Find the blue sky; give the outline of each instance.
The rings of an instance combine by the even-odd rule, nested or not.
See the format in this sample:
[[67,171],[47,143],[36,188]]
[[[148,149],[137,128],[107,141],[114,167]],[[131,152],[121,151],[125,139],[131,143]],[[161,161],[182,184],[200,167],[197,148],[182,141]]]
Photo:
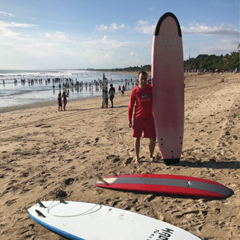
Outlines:
[[136,0],[123,0],[119,1],[109,0],[0,0],[0,69],[51,69],[68,68],[72,69],[87,68],[119,68],[151,64],[151,55],[153,32],[158,19],[166,12],[171,12],[176,15],[181,25],[183,36],[184,59],[195,57],[199,54],[209,54],[224,55],[238,50],[239,36],[239,4],[239,0]]

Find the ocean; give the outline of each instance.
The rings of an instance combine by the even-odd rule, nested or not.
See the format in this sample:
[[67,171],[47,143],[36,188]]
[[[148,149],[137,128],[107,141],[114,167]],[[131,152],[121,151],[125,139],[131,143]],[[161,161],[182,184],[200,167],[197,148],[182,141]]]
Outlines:
[[133,75],[124,73],[95,71],[81,70],[7,70],[0,70],[0,108],[12,107],[22,105],[54,101],[57,102],[58,93],[64,91],[69,95],[68,100],[90,98],[98,96],[102,96],[102,87],[101,83],[103,80],[103,72],[108,81],[108,90],[111,83],[118,93],[118,87],[124,85],[127,90],[131,90],[136,85],[137,75]]

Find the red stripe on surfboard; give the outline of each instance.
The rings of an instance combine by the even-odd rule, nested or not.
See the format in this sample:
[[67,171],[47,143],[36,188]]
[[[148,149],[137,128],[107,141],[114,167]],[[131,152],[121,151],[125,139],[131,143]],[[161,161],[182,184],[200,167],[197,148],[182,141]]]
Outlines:
[[212,192],[208,191],[191,188],[177,187],[161,185],[157,185],[137,184],[119,184],[115,183],[117,184],[111,184],[107,185],[103,184],[96,184],[97,186],[110,189],[121,190],[129,191],[144,192],[158,193],[165,194],[190,196],[205,197],[209,197],[226,198],[226,196],[225,195]]
[[131,175],[120,175],[116,177],[117,176],[108,176],[103,178],[122,178],[120,177],[129,178],[151,178],[168,179],[176,179],[190,181],[195,181],[208,183],[217,185],[225,187],[225,186],[217,182],[211,180],[200,178],[188,176],[178,175],[159,174],[158,174],[135,174]]

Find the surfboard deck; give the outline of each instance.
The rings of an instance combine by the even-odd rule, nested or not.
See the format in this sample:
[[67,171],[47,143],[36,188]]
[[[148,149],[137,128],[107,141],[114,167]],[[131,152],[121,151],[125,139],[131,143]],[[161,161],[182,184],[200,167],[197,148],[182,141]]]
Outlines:
[[214,198],[218,199],[230,197],[233,193],[233,191],[220,183],[205,179],[193,177],[178,175],[154,174],[135,174],[131,175],[108,176],[103,178],[96,181],[95,184],[100,187],[118,190],[133,191],[140,192],[166,194],[178,195],[194,197]]
[[179,162],[182,150],[184,123],[184,68],[183,53],[181,29],[178,20],[174,14],[170,13],[165,13],[159,20],[156,26],[153,38],[152,51],[152,75],[153,97],[153,108],[156,132],[160,153],[166,165],[171,165]]
[[98,204],[81,202],[67,201],[65,203],[61,203],[58,201],[43,201],[42,206],[38,203],[28,209],[29,216],[34,220],[46,228],[69,239],[80,240],[113,240],[111,239],[120,240],[131,240],[135,239],[144,240],[151,240],[166,239],[177,240],[181,239],[188,240],[199,240],[201,239],[184,230],[169,224],[149,217],[125,210],[123,210]]

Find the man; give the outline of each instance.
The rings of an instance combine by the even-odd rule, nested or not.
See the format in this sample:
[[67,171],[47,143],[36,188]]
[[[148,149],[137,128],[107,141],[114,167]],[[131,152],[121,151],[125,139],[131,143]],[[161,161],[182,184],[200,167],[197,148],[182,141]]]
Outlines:
[[[152,106],[152,86],[147,83],[148,74],[144,71],[140,71],[138,74],[138,80],[139,84],[131,92],[130,99],[128,109],[128,124],[131,129],[132,127],[132,135],[135,139],[134,146],[136,158],[135,159],[135,163],[139,163],[140,139],[141,141],[142,132],[144,132],[144,137],[150,139],[149,147],[150,157],[150,161],[154,161],[153,153],[155,148],[156,138]],[[134,110],[134,122],[132,123],[133,108]],[[135,110],[134,108],[135,105]]]
[[110,87],[109,92],[111,104],[111,108],[113,108],[113,100],[115,92],[115,87],[114,89],[113,84],[110,84]]

